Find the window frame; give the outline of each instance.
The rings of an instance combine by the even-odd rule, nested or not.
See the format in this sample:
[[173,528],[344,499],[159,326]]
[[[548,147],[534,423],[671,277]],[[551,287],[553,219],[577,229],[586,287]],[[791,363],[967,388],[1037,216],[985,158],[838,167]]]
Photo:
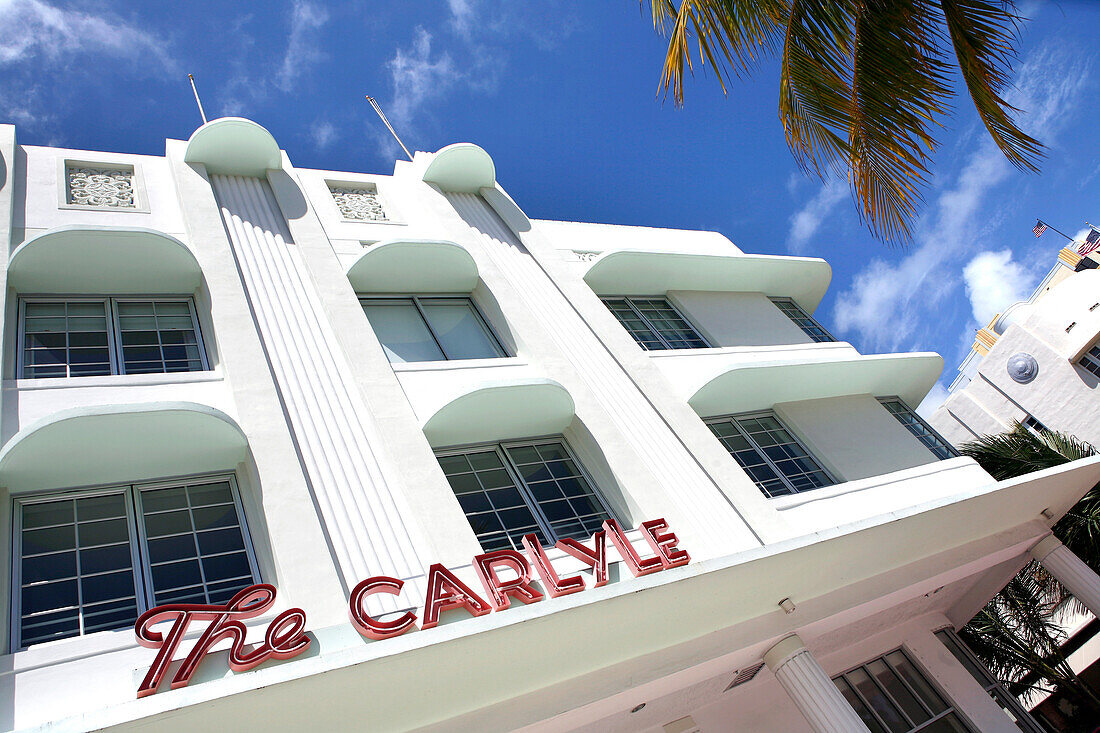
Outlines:
[[[655,350],[644,347],[625,326],[608,304],[609,300],[620,300],[627,304],[632,313],[641,320],[654,336],[664,347],[658,350],[673,351],[689,351],[714,347],[695,324],[671,301],[667,294],[653,296],[605,295],[599,295],[601,301],[618,323],[641,349],[648,352]],[[668,340],[634,303],[634,299],[643,300],[662,300],[665,305],[690,328],[694,335],[705,346],[695,347],[673,347]]]
[[[919,733],[940,720],[952,714],[970,731],[977,732],[973,725],[956,704],[944,691],[932,675],[914,660],[914,656],[902,645],[854,665],[835,675],[830,675],[830,681],[834,683],[838,679],[843,679],[875,719],[883,730],[889,731],[890,727],[882,718],[856,685],[847,680],[848,674],[858,669],[862,669],[878,690],[908,721],[909,715],[869,669],[868,665],[881,660],[890,669],[905,688],[930,715],[929,719],[908,729],[907,733]],[[937,714],[933,714],[927,704],[903,676],[886,658],[895,653],[900,653],[944,702],[947,709]]]
[[[842,483],[806,445],[803,441],[774,410],[758,410],[747,412],[722,415],[705,418],[704,423],[709,427],[711,423],[732,421],[739,433],[751,446],[790,491],[790,493],[770,496],[763,487],[757,485],[758,489],[769,499],[802,494]],[[786,475],[739,423],[739,419],[751,419],[766,417],[774,419],[792,438],[797,445],[817,464],[818,468],[832,483],[823,486],[801,490],[797,489]],[[713,431],[712,435],[719,443],[723,451],[752,479],[745,468],[741,466]]]
[[[793,298],[787,297],[773,297],[769,296],[769,300],[776,305],[777,309],[795,325],[806,335],[810,337],[814,343],[833,343],[838,341],[832,333],[818,322],[815,318],[798,304]],[[805,319],[827,336],[827,339],[818,339],[811,333],[787,310],[778,304],[782,303],[788,304],[798,311],[799,317]]]
[[[400,294],[396,293],[378,294],[356,293],[362,311],[365,301],[378,300],[411,301],[416,311],[438,350],[445,357],[441,360],[459,362],[476,360],[449,357],[439,337],[436,333],[425,313],[421,300],[464,300],[469,307],[478,323],[498,352],[497,356],[477,357],[479,359],[509,358],[513,355],[505,346],[488,320],[481,311],[472,295],[468,293],[449,294],[445,293],[418,293]],[[390,362],[391,364],[437,362],[441,359],[407,362]],[[370,320],[364,309],[364,317]]]
[[[484,452],[491,448],[498,456],[542,532],[552,547],[561,538],[553,531],[552,526],[506,450],[510,447],[526,447],[555,442],[563,447],[568,457],[577,468],[578,472],[586,481],[599,507],[612,519],[619,521],[618,515],[604,498],[597,483],[593,480],[590,473],[576,455],[565,436],[560,434],[552,434],[520,439],[472,443],[449,447],[433,451],[436,458],[480,452]],[[464,510],[460,508],[469,527],[474,531]],[[457,495],[451,487],[448,479],[448,487],[457,500]]]
[[[1090,344],[1088,348],[1083,351],[1075,364],[1096,377],[1100,377],[1100,341]],[[1098,352],[1093,355],[1093,351]]]
[[[107,340],[110,368],[110,375],[86,375],[90,377],[119,376],[150,376],[192,373],[211,370],[196,306],[193,295],[102,295],[31,294],[18,296],[18,304],[16,338],[16,379],[84,379],[85,375],[74,376],[68,373],[70,365],[66,364],[67,374],[63,377],[24,377],[25,360],[25,330],[26,308],[27,303],[76,302],[91,302],[104,303],[108,327]],[[187,302],[189,310],[202,369],[183,372],[144,372],[129,374],[125,371],[125,363],[122,352],[121,331],[117,303],[122,302]]]
[[[1038,723],[1033,715],[1004,686],[989,670],[958,635],[953,627],[949,626],[932,632],[939,642],[966,668],[971,677],[975,679],[998,705],[1003,705],[1017,718],[1013,722],[1022,729],[1026,729],[1030,733],[1045,733],[1045,729]],[[960,655],[970,661],[970,666],[958,658]],[[971,667],[981,672],[981,680]]]
[[[960,457],[961,453],[899,396],[891,395],[876,398],[889,414],[934,455],[940,460]],[[892,412],[885,403],[894,402],[900,403],[911,416],[941,444],[947,449],[949,455],[942,458],[915,433],[911,429],[910,425],[899,419],[897,413]]]
[[23,651],[33,646],[86,638],[104,632],[113,632],[121,629],[105,629],[87,634],[83,632],[83,615],[80,616],[81,633],[26,645],[21,638],[22,596],[22,562],[23,506],[67,499],[73,500],[109,495],[120,495],[124,497],[134,583],[136,612],[138,616],[156,604],[140,495],[144,491],[226,481],[229,485],[253,581],[258,584],[262,579],[248,522],[235,473],[216,472],[137,482],[34,492],[12,496],[10,500],[12,533],[11,582],[9,631],[11,652]]

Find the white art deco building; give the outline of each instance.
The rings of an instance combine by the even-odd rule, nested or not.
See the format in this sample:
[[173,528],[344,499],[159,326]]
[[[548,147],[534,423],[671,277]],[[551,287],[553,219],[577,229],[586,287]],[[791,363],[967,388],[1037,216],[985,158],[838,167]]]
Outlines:
[[0,127],[0,232],[7,240],[0,472],[9,617],[0,669],[0,725],[5,728],[153,730],[310,730],[991,731],[1037,731],[952,636],[1030,557],[1037,556],[1086,603],[1100,610],[1100,580],[1049,536],[1049,526],[1100,478],[1096,459],[1000,483],[944,443],[911,412],[942,371],[935,354],[864,355],[831,337],[811,316],[829,284],[830,268],[820,259],[750,255],[718,234],[530,219],[498,184],[492,159],[476,145],[458,144],[396,165],[392,176],[296,168],[265,129],[245,119],[220,119],[167,146],[163,157],[19,146],[12,126]]

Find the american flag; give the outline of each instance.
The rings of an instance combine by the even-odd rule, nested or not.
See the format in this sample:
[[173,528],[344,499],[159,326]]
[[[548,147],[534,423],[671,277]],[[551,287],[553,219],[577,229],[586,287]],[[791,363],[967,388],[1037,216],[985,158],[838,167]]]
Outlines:
[[1047,229],[1047,224],[1038,219],[1034,229],[1033,227],[1033,232],[1037,238],[1041,236]]
[[1087,236],[1084,242],[1078,248],[1078,254],[1083,256],[1088,255],[1096,250],[1100,247],[1100,231],[1092,229]]

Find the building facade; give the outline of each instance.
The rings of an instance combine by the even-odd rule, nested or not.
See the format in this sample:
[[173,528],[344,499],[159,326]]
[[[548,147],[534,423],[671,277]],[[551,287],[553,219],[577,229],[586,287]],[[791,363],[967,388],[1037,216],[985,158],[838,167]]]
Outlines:
[[164,157],[20,146],[12,126],[0,127],[0,224],[7,239],[0,472],[10,623],[4,632],[0,714],[4,728],[140,730],[362,728],[378,730],[1036,731],[952,636],[1030,557],[1038,557],[1085,602],[1100,609],[1100,580],[1049,536],[1049,528],[1100,476],[1095,459],[999,483],[940,439],[912,412],[943,369],[935,354],[862,355],[812,318],[831,275],[822,259],[749,255],[718,234],[530,219],[498,184],[492,159],[476,145],[459,144],[397,164],[391,176],[296,168],[264,127],[228,117],[205,124],[187,141],[167,140]]
[[1097,269],[1097,252],[1082,256],[1073,245],[1062,250],[1053,268],[1028,299],[1012,305],[978,332],[970,353],[961,364],[948,397],[928,421],[947,439],[957,445],[982,436],[1005,432],[1018,422],[1036,429],[1044,427],[1069,434],[1100,446],[1100,337],[1100,273]]

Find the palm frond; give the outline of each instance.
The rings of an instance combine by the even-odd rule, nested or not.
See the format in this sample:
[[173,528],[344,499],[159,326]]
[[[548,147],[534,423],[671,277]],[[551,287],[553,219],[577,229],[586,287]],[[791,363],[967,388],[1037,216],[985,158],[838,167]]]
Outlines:
[[800,168],[807,172],[811,171],[822,177],[839,171],[841,165],[847,166],[850,149],[847,134],[851,123],[850,102],[852,94],[850,60],[852,46],[854,3],[849,0],[793,0],[783,51],[781,69],[779,112],[789,146]]
[[948,83],[947,68],[941,58],[937,42],[939,37],[936,8],[924,0],[863,2],[857,7],[854,23],[851,117],[848,131],[850,180],[862,217],[874,231],[886,240],[909,239],[909,221],[915,216],[928,171],[926,165],[937,144],[930,131],[935,119],[944,113],[951,90]]
[[946,25],[962,75],[975,108],[991,137],[1010,162],[1022,169],[1037,170],[1037,160],[1043,156],[1043,145],[1022,131],[1013,120],[1012,114],[1020,111],[1005,101],[1004,93],[1008,86],[1015,58],[1016,33],[1020,19],[1014,12],[1014,4],[1009,0],[940,0]]
[[693,73],[691,41],[695,39],[699,61],[712,67],[724,92],[729,74],[739,76],[752,70],[760,59],[775,51],[782,34],[783,24],[789,14],[789,0],[683,0],[678,7],[673,0],[650,0],[655,30],[663,35],[668,31],[669,42],[659,87],[667,94],[671,85],[676,105],[684,104],[684,72]]
[[1096,455],[1096,448],[1072,436],[1046,430],[1037,435],[1017,422],[1010,432],[982,437],[960,446],[960,453],[972,457],[997,480],[1013,478],[1032,472],[1053,467],[1081,458]]

